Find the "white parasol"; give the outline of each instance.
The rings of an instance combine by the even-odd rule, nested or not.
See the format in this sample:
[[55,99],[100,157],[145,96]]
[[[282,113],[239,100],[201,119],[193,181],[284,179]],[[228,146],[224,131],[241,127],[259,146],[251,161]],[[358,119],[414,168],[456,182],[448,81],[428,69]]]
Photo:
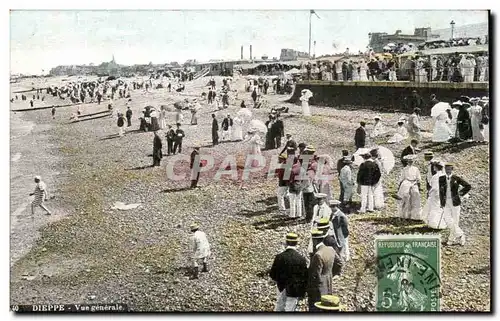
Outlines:
[[387,148],[382,146],[378,146],[378,153],[385,173],[388,174],[394,168],[395,162],[395,158],[392,152]]
[[387,47],[393,47],[397,46],[393,43],[389,43],[388,45],[387,43]]
[[383,50],[391,50],[391,47],[389,46],[385,46],[384,45]]
[[253,119],[250,123],[248,128],[248,132],[256,132],[263,133],[263,134],[267,133],[267,126],[261,121],[257,119]]
[[245,121],[249,121],[252,117],[252,112],[247,108],[242,108],[237,112],[237,116],[243,120]]
[[443,102],[439,102],[432,107],[431,111],[431,115],[432,117],[436,117],[443,113],[444,111],[445,113],[447,109],[451,109],[451,107],[449,103]]
[[369,148],[360,148],[353,154],[354,158],[353,164],[357,166],[358,166],[365,161],[361,155],[365,154],[370,152],[372,150]]

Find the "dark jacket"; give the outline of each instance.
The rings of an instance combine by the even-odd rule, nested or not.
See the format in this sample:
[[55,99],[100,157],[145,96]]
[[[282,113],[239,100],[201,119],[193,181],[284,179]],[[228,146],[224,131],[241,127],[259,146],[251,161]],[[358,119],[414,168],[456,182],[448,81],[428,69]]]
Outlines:
[[288,297],[296,297],[301,298],[305,296],[308,275],[307,260],[295,250],[289,248],[275,257],[270,273],[270,276],[277,284],[279,291],[286,289],[286,293]]
[[358,185],[373,186],[377,184],[380,180],[381,174],[379,167],[375,162],[368,160],[360,164],[359,170],[357,176],[357,181]]
[[364,148],[366,139],[366,131],[364,127],[360,126],[360,127],[356,129],[355,136],[355,144],[356,148]]
[[281,136],[279,137],[284,137],[284,128],[283,121],[279,119],[278,118],[272,126],[271,130],[274,134],[275,137]]
[[212,128],[212,133],[217,132],[219,130],[218,121],[214,118],[213,117]]
[[292,139],[290,139],[290,140],[286,142],[285,146],[281,152],[280,153],[280,154],[286,152],[288,153],[286,154],[295,154],[296,151],[298,147],[297,148],[297,143]]
[[132,114],[133,114],[131,109],[127,109],[126,114],[126,118],[128,119],[132,118]]
[[[455,175],[451,175],[450,181],[451,189],[451,194],[453,206],[459,206],[461,203],[460,197],[465,195],[471,190],[471,185],[461,178]],[[446,204],[447,180],[447,177],[448,176],[444,175],[439,178],[439,193],[441,206],[444,207]],[[459,192],[459,186],[462,186],[462,188]]]
[[233,120],[231,118],[227,118],[227,117],[223,119],[222,124],[222,129],[223,131],[227,131],[231,125],[232,127],[233,125]]
[[200,153],[196,150],[193,150],[190,156],[190,168],[193,169],[195,160],[196,160],[196,158],[199,154]]
[[404,167],[405,165],[406,167],[407,161],[403,159],[405,156],[415,154],[414,149],[413,151],[412,146],[407,146],[402,152],[400,159]]
[[174,142],[175,141],[182,141],[182,140],[185,136],[185,134],[183,130],[181,129],[177,129],[175,132]]
[[173,129],[169,129],[167,132],[166,136],[167,140],[174,140],[175,136],[175,131]]
[[346,217],[344,213],[339,210],[339,214],[335,215],[335,213],[332,213],[333,217],[331,221],[332,221],[333,229],[337,239],[340,248],[344,247],[345,245],[345,239],[349,236],[348,223],[347,217]]

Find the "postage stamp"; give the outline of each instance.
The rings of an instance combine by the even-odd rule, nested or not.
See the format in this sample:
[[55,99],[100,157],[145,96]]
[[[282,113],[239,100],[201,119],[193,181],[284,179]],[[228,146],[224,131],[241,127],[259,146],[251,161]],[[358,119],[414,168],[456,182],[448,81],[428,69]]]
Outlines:
[[440,277],[441,259],[441,240],[439,235],[385,235],[375,238],[375,249],[377,266],[376,311],[389,311],[436,312],[440,311],[440,289],[441,281]]

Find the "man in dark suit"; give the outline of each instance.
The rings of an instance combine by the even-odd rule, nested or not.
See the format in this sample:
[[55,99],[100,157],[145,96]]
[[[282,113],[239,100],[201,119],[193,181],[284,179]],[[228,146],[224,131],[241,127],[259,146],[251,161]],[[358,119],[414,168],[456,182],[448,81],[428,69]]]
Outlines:
[[[196,188],[199,180],[200,174],[200,170],[202,166],[202,162],[200,160],[200,152],[199,154],[200,147],[196,146],[192,152],[190,156],[190,168],[192,172],[191,173],[191,183],[190,188]],[[199,166],[195,166],[196,162],[200,162],[197,165]]]
[[174,156],[178,149],[179,154],[180,153],[182,152],[182,141],[185,136],[185,135],[184,131],[180,128],[181,124],[177,122],[176,127],[177,125],[177,129],[175,132],[174,142],[173,151]]
[[296,249],[298,241],[298,235],[294,233],[288,233],[286,236],[286,247],[285,251],[277,255],[274,260],[270,273],[270,277],[277,283],[279,293],[278,296],[275,311],[295,311],[298,301],[305,296],[308,274],[307,261]]
[[355,136],[355,143],[356,149],[363,148],[365,147],[366,137],[366,132],[365,128],[366,124],[363,120],[361,123],[360,121],[360,127],[356,129]]
[[360,165],[357,176],[357,183],[360,187],[361,201],[361,207],[358,213],[373,212],[374,210],[374,190],[380,179],[381,175],[380,169],[378,165],[371,159],[371,153],[367,153],[361,156],[364,158],[364,162]]
[[283,136],[284,138],[284,126],[283,122],[280,118],[279,112],[275,117],[275,121],[271,129],[273,132],[273,137],[275,141],[275,145],[277,149],[281,147],[281,140]]
[[318,311],[314,304],[320,300],[322,295],[333,293],[333,281],[334,271],[340,271],[343,264],[339,256],[332,247],[327,246],[323,243],[325,236],[324,232],[319,230],[314,230],[311,232],[312,236],[314,253],[311,260],[309,268],[307,288],[309,311]]
[[167,146],[167,153],[169,157],[173,152],[173,143],[175,136],[175,131],[173,130],[171,125],[168,125],[168,130],[166,134]]
[[287,141],[286,141],[284,149],[280,152],[280,154],[284,153],[286,150],[287,155],[295,155],[295,153],[298,147],[297,148],[297,144],[291,137],[293,136],[290,134],[286,134],[286,137]]
[[407,164],[407,161],[405,160],[404,159],[405,156],[417,153],[418,141],[414,139],[412,141],[411,139],[410,145],[405,148],[402,152],[400,159],[403,166],[404,168]]
[[[449,246],[457,243],[463,246],[465,243],[465,236],[463,230],[459,227],[459,223],[461,206],[461,197],[465,196],[471,189],[471,185],[463,179],[456,175],[452,175],[453,169],[453,164],[447,163],[445,166],[445,175],[439,177],[439,188],[440,206],[444,209],[443,218],[445,221],[447,226],[450,230],[450,234],[447,243]],[[458,190],[461,185],[462,189]]]
[[218,138],[219,140],[218,132],[219,128],[215,113],[214,115],[213,113],[212,116],[212,120],[213,118],[212,125],[212,136],[213,146],[218,145]]

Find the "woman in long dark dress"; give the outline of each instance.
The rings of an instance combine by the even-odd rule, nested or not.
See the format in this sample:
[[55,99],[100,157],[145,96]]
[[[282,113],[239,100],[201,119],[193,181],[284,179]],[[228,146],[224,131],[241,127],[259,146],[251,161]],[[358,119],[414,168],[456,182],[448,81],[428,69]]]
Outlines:
[[153,151],[153,166],[160,166],[160,162],[163,156],[162,153],[162,142],[160,137],[159,136],[157,131],[154,132]]
[[158,112],[155,110],[157,109],[152,109],[150,114],[151,120],[151,125],[150,130],[152,131],[156,131],[160,129],[160,125],[158,119]]
[[472,138],[472,129],[470,115],[468,110],[467,109],[472,106],[468,103],[463,103],[461,107],[457,116],[457,121],[458,137],[463,140],[467,140]]

